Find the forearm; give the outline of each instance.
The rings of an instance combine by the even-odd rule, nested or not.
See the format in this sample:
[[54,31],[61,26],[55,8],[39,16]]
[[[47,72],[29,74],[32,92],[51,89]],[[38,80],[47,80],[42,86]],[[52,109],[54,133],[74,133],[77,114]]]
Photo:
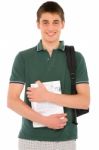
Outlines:
[[8,107],[18,114],[27,119],[31,121],[39,122],[40,123],[44,123],[45,120],[43,119],[45,119],[44,116],[41,115],[33,110],[33,109],[20,99],[16,99],[12,100],[9,100],[8,105]]
[[87,109],[89,105],[89,97],[87,95],[79,94],[72,95],[62,94],[57,94],[49,92],[48,95],[48,101],[56,104],[64,106],[64,107],[80,109]]
[[11,102],[8,104],[8,107],[14,111],[18,114],[29,120],[43,124],[47,127],[53,129],[60,129],[64,128],[64,127],[66,124],[68,120],[66,116],[67,115],[63,113],[61,114],[55,114],[48,116],[43,116],[36,112],[30,107],[20,99],[16,99],[18,100],[14,100],[14,102],[9,101]]

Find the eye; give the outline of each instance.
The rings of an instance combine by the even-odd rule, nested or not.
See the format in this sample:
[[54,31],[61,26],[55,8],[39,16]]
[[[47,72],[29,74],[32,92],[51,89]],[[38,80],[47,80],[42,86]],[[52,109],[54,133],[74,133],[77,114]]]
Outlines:
[[44,22],[43,24],[48,24],[48,22]]
[[48,24],[48,21],[47,20],[43,20],[43,24],[46,24],[44,25]]
[[59,20],[56,20],[52,23],[56,25],[59,24]]

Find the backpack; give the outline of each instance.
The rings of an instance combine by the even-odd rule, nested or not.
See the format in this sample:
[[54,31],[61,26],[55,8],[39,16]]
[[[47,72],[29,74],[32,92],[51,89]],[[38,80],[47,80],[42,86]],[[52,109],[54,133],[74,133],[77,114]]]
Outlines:
[[[75,51],[74,46],[65,46],[65,52],[66,56],[67,60],[66,58],[67,62],[67,65],[69,70],[71,82],[71,94],[77,94],[76,87],[76,62]],[[72,109],[72,113],[73,119],[72,117],[73,120],[71,121],[75,124],[77,124],[77,120],[76,117],[83,115],[89,112],[89,109],[84,110],[86,109]]]

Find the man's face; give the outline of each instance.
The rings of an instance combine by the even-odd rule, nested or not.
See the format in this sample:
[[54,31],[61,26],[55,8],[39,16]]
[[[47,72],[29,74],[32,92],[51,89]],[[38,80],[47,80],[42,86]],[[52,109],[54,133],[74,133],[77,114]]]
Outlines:
[[38,27],[41,31],[42,39],[45,41],[50,42],[54,42],[59,41],[59,37],[60,37],[61,30],[64,26],[64,22],[63,22],[58,14],[54,13],[43,13],[41,16],[40,20],[39,21],[38,23],[37,21],[37,25]]

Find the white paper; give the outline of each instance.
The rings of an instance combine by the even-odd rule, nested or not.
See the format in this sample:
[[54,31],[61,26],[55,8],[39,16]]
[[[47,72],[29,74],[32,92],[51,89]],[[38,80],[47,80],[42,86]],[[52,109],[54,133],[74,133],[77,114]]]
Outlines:
[[[63,107],[52,103],[46,102],[39,103],[35,102],[32,102],[31,104],[33,109],[41,114],[45,116],[48,116],[52,114],[56,114],[63,113],[64,112]],[[43,83],[47,89],[49,91],[55,93],[61,94],[61,85],[59,80],[57,81],[43,82]],[[33,122],[33,127],[44,127],[44,125],[42,124],[36,123],[38,122]],[[35,87],[35,88],[39,86],[36,84],[31,84],[31,87]]]

